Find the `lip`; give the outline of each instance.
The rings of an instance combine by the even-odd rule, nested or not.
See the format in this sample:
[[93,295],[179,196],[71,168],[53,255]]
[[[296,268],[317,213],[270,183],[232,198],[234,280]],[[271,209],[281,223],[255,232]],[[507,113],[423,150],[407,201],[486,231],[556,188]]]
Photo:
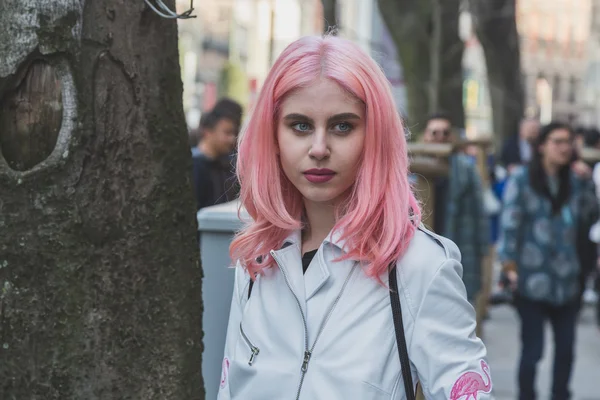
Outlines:
[[327,182],[332,179],[336,173],[329,169],[323,168],[325,169],[311,169],[304,171],[304,175],[309,182],[314,183],[323,183]]

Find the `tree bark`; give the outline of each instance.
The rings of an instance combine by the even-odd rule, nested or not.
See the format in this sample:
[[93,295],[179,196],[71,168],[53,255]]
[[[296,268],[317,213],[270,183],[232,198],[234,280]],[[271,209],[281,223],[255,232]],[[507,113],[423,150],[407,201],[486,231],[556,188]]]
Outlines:
[[323,14],[325,22],[323,26],[324,32],[327,33],[329,32],[331,28],[337,27],[338,23],[337,18],[337,0],[322,0],[323,6]]
[[518,129],[518,124],[524,113],[524,90],[521,69],[519,37],[516,22],[516,0],[502,0],[492,1],[470,0],[469,5],[473,17],[476,33],[485,53],[493,117],[494,134],[498,145],[505,138],[515,134]]
[[379,10],[395,44],[404,75],[408,104],[408,125],[418,132],[424,130],[426,118],[432,113],[443,110],[451,116],[455,127],[463,128],[465,124],[462,89],[463,76],[462,69],[462,58],[464,47],[458,31],[459,0],[378,0]]
[[204,399],[201,369],[201,276],[196,239],[195,210],[189,175],[191,164],[182,104],[182,86],[179,72],[176,22],[158,17],[141,1],[7,0],[0,2],[0,230],[0,365],[0,399]]

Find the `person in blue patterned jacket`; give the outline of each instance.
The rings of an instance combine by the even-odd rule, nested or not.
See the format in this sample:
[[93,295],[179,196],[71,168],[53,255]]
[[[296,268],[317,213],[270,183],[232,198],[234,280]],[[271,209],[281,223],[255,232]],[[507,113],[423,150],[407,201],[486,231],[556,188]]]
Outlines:
[[509,178],[504,193],[499,250],[499,258],[515,292],[515,304],[521,320],[522,350],[519,371],[519,398],[531,400],[536,398],[534,390],[536,367],[543,354],[544,326],[546,319],[550,321],[554,331],[555,351],[552,393],[553,400],[565,400],[570,398],[569,383],[574,355],[574,346],[579,288],[579,264],[576,245],[576,233],[578,225],[586,219],[598,217],[598,205],[594,195],[593,181],[575,176],[570,166],[574,146],[572,129],[567,125],[556,121],[543,127],[533,149],[533,157],[529,164],[514,171]]

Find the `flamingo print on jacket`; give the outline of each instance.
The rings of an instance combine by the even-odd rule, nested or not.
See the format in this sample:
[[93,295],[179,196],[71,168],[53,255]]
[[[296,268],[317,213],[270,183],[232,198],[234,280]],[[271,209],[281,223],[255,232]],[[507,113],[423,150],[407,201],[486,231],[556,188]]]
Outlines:
[[492,384],[489,372],[489,367],[485,361],[481,359],[481,367],[487,378],[487,385],[484,381],[484,379],[480,373],[472,371],[467,372],[460,376],[453,386],[450,395],[450,400],[469,400],[471,399],[476,400],[480,391],[487,394],[491,392]]

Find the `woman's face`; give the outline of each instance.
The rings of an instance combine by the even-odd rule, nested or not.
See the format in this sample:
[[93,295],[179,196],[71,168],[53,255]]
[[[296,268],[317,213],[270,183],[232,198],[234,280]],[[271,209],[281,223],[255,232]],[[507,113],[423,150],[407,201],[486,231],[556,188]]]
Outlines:
[[547,137],[545,141],[540,145],[540,149],[545,161],[553,165],[562,166],[566,165],[570,162],[572,157],[574,144],[573,139],[573,135],[566,129],[554,129]]
[[328,79],[320,79],[313,84],[295,91],[284,99],[281,106],[277,128],[277,136],[281,165],[286,176],[301,193],[305,201],[333,205],[339,204],[345,197],[355,181],[362,153],[365,135],[365,108],[363,103],[343,90],[340,86]]

